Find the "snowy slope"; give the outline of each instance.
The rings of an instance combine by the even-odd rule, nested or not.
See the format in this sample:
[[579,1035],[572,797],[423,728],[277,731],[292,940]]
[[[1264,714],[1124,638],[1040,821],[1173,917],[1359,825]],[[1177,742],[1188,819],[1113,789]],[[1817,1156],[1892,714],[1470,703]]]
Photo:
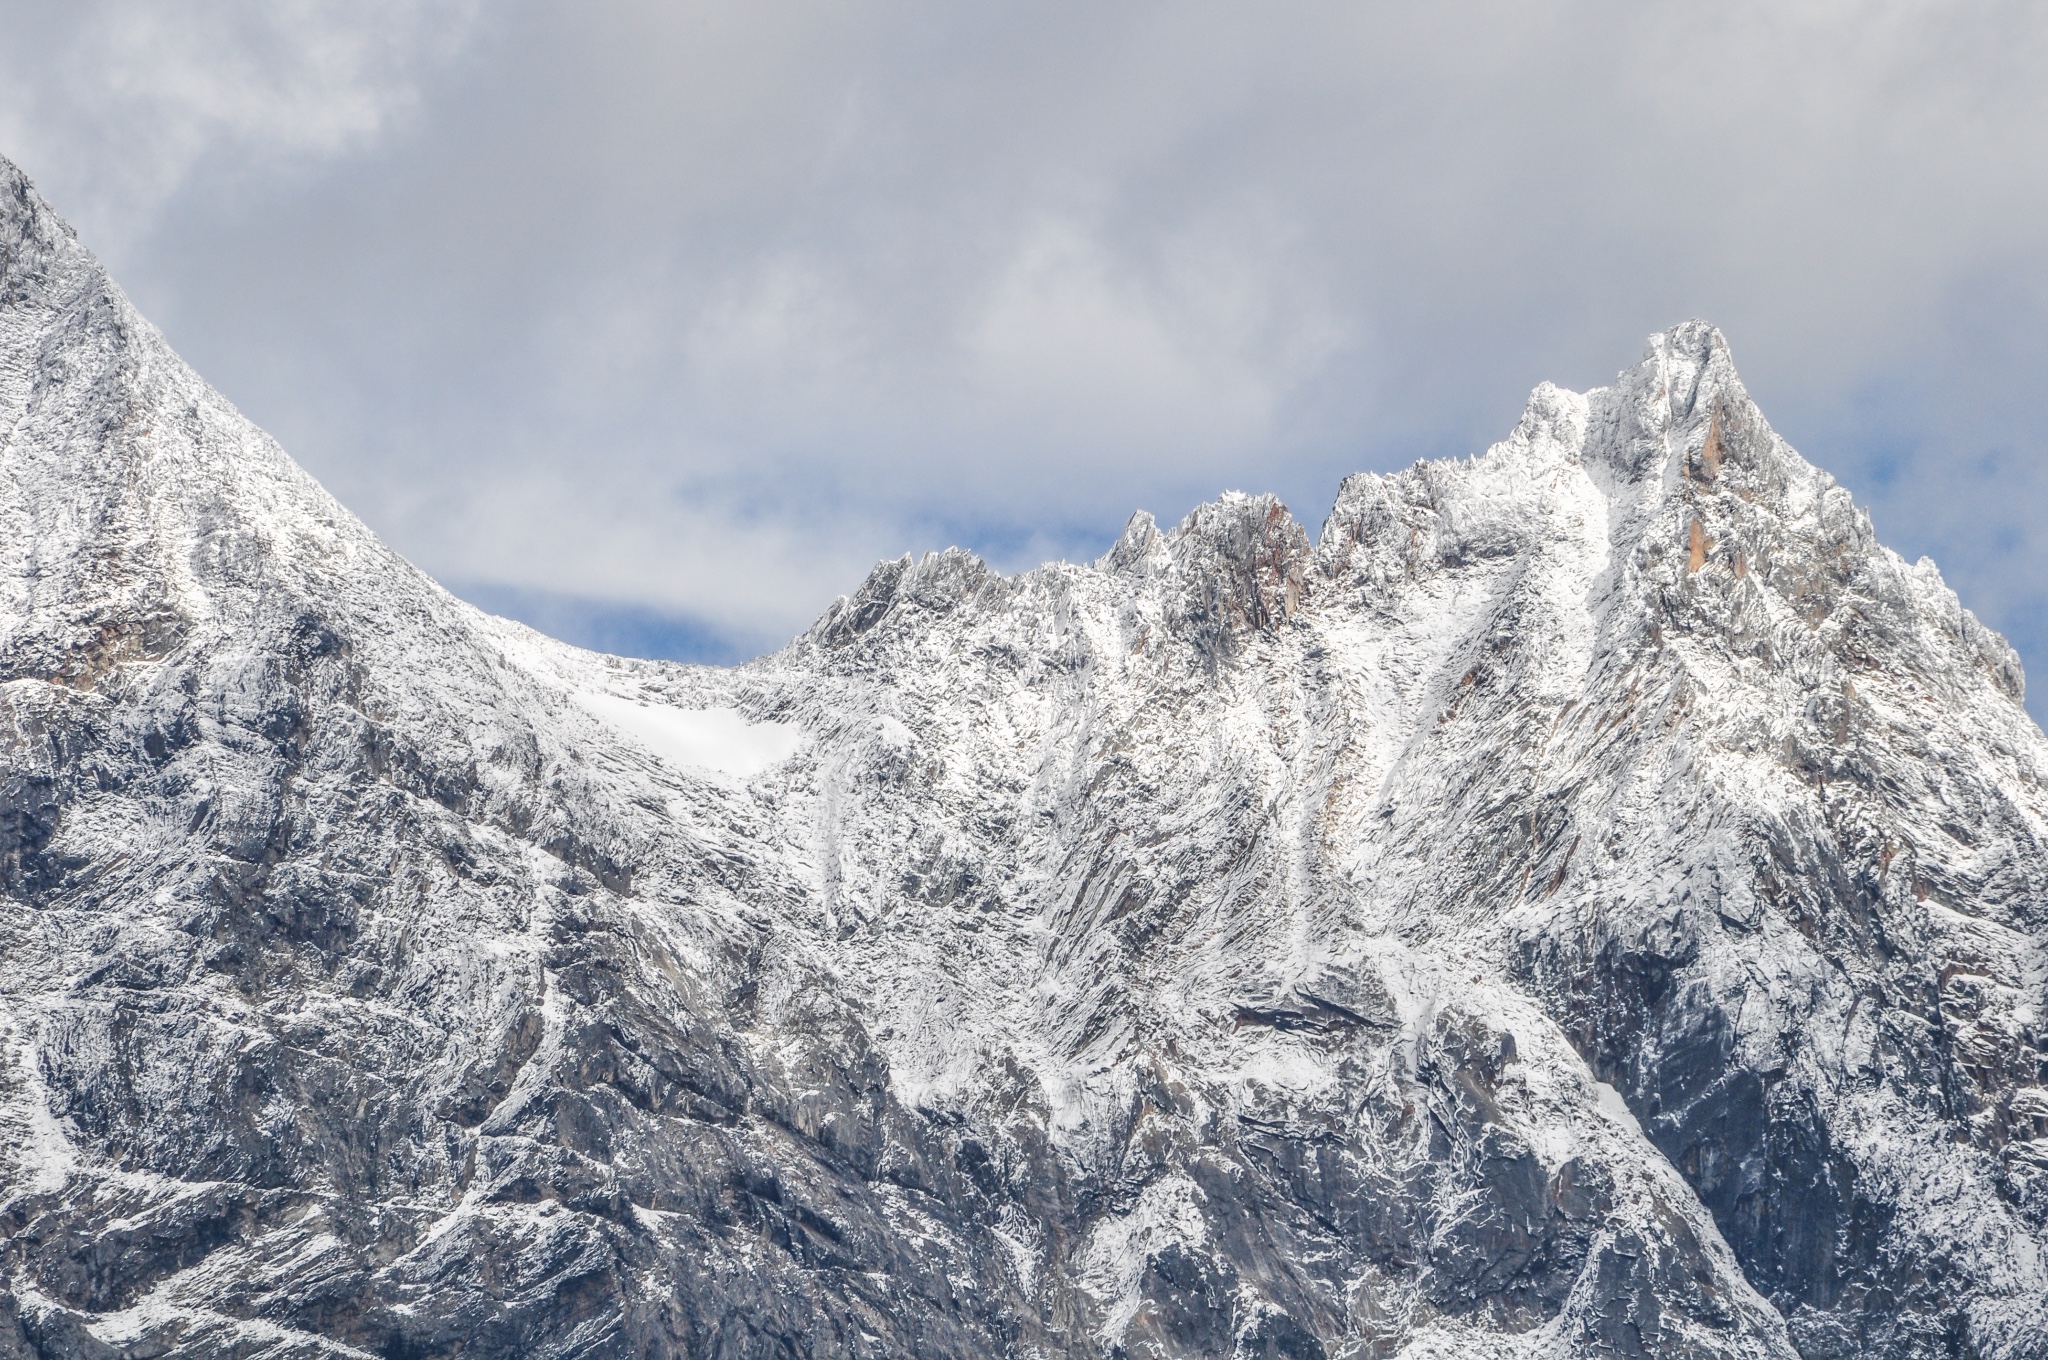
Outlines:
[[1316,541],[1270,498],[1229,495],[1167,531],[1140,514],[1102,561],[1002,577],[958,551],[889,563],[777,655],[730,672],[591,656],[469,609],[390,552],[180,362],[10,166],[0,178],[0,1319],[0,1355],[2048,1356],[2048,872],[2043,736],[2022,711],[2017,660],[1939,581],[1881,547],[1846,494],[1768,430],[1710,326],[1675,327],[1609,389],[1536,392],[1516,432],[1480,458],[1350,479]]

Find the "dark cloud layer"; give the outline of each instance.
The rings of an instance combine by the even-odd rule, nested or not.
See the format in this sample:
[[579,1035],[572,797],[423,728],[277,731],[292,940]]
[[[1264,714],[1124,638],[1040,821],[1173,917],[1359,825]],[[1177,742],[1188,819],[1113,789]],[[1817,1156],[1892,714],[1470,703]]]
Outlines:
[[1722,325],[1754,393],[1785,434],[1854,489],[1901,551],[1933,554],[1967,601],[2048,671],[2048,477],[2035,398],[2048,374],[2048,157],[2048,12],[2030,4],[1141,4],[852,4],[56,3],[13,3],[0,59],[0,137],[197,366],[411,557],[483,601],[592,642],[728,656],[778,642],[882,556],[960,541],[1009,566],[1098,551],[1136,505],[1170,518],[1226,486],[1277,490],[1313,522],[1345,472],[1476,450],[1506,432],[1535,381],[1593,386],[1636,357],[1642,335],[1693,314]]

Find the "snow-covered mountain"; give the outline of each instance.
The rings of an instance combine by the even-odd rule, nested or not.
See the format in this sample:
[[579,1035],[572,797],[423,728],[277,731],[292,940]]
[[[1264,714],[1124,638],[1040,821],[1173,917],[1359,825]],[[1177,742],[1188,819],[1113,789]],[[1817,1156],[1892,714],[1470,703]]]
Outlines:
[[1538,389],[1515,432],[1480,458],[1351,479],[1315,540],[1272,498],[1229,495],[1165,531],[1141,513],[1103,560],[1003,577],[959,551],[887,563],[782,652],[731,671],[593,656],[469,608],[392,553],[176,357],[12,166],[0,168],[0,1356],[1389,1357],[2048,1357],[2048,742],[2024,712],[2015,655],[1765,425],[1711,326],[1677,326],[1608,389]]

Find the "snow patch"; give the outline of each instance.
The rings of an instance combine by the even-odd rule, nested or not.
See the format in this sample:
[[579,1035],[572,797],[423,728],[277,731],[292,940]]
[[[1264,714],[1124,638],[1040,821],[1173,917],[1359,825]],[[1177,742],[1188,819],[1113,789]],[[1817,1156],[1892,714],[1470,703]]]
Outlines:
[[595,717],[627,735],[656,756],[672,764],[743,778],[753,777],[797,753],[808,741],[801,730],[781,724],[750,722],[733,708],[686,709],[641,702],[611,694],[585,692],[574,695],[577,704]]
[[1614,1119],[1641,1137],[1643,1132],[1638,1121],[1619,1092],[1610,1084],[1595,1080],[1594,1085],[1598,1107]]
[[1186,1176],[1172,1176],[1145,1186],[1129,1213],[1102,1218],[1090,1231],[1077,1260],[1079,1284],[1103,1305],[1103,1320],[1097,1335],[1107,1346],[1116,1346],[1127,1333],[1141,1303],[1139,1289],[1147,1263],[1171,1244],[1192,1246],[1206,1239],[1200,1191]]
[[0,1109],[0,1131],[13,1143],[16,1169],[25,1175],[13,1189],[44,1195],[62,1189],[78,1165],[78,1152],[64,1124],[51,1111],[50,1095],[37,1062],[33,1033],[10,1013],[7,1022],[0,1026],[0,1041],[8,1045],[5,1062],[15,1069],[13,1100]]

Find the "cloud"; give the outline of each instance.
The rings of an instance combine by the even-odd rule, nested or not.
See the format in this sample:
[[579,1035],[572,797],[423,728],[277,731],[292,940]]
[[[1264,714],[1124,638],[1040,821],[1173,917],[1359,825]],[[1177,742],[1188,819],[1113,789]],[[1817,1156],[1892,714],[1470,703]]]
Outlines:
[[452,54],[473,21],[477,0],[226,0],[214,3],[163,3],[159,0],[73,0],[62,5],[28,5],[8,46],[0,120],[13,156],[53,184],[69,188],[67,212],[94,228],[105,249],[147,229],[158,206],[181,187],[203,158],[219,153],[268,167],[363,147],[412,106],[421,69]]
[[962,541],[1008,566],[1097,551],[1139,504],[1169,518],[1227,486],[1276,490],[1313,520],[1347,471],[1476,450],[1504,433],[1539,379],[1590,387],[1634,359],[1641,335],[1695,314],[1724,326],[1752,389],[1782,430],[1871,502],[1887,538],[1939,558],[1968,601],[2022,637],[2048,598],[2037,466],[2048,448],[2029,407],[2045,378],[2048,191],[2048,9],[2017,3],[1616,4],[1033,4],[535,3],[483,9],[390,1],[370,8],[200,6],[176,33],[141,5],[44,6],[11,60],[50,73],[0,98],[7,134],[51,150],[29,164],[94,241],[121,240],[120,275],[191,359],[406,552],[451,580],[666,612],[738,639],[786,637],[880,557]]

